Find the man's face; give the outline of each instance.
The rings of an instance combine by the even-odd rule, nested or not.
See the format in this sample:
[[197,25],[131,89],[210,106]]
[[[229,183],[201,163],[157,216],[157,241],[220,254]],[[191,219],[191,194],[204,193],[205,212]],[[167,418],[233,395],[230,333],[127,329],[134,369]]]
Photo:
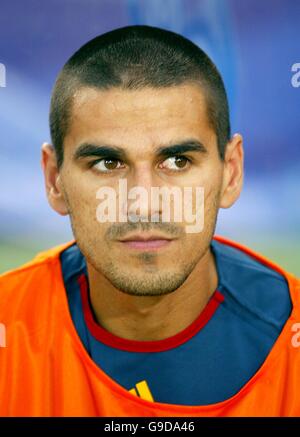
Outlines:
[[[204,97],[199,86],[189,84],[160,89],[146,88],[139,90],[123,90],[119,88],[104,90],[81,88],[74,98],[70,125],[64,144],[64,161],[59,174],[62,192],[71,219],[73,231],[79,247],[91,266],[110,281],[115,287],[129,294],[142,295],[158,295],[172,292],[182,285],[207,250],[213,234],[220,200],[223,178],[223,165],[218,153],[216,135],[208,121]],[[150,222],[150,214],[161,213],[160,206],[155,212],[150,204],[142,203],[140,214],[149,221],[100,223],[96,214],[100,202],[95,193],[104,186],[115,189],[117,202],[120,179],[126,180],[128,192],[132,187],[143,187],[150,194],[151,187],[204,188],[204,229],[197,233],[187,233],[184,216],[182,221]],[[165,147],[196,144],[196,151],[188,147],[178,154],[161,152]],[[124,241],[131,237],[135,240],[139,238],[151,238],[169,241],[143,242]],[[117,149],[117,155],[106,149],[97,150],[94,146]],[[128,212],[134,200],[128,200]],[[125,206],[117,204],[120,210]],[[197,147],[198,143],[204,147]]]

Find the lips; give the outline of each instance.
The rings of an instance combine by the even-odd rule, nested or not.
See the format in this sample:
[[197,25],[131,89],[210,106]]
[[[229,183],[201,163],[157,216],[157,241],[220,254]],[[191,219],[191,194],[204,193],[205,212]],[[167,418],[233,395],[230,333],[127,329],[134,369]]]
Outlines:
[[147,250],[153,250],[162,248],[168,246],[174,239],[157,234],[148,235],[146,234],[136,234],[127,237],[119,241],[127,247],[134,249]]

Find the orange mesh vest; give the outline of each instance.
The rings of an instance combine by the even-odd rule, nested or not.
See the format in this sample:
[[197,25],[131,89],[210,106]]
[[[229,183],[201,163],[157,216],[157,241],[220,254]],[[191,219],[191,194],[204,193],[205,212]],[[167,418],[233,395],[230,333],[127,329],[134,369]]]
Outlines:
[[300,281],[265,258],[238,244],[221,237],[215,237],[220,242],[235,247],[282,274],[288,282],[293,308],[292,312],[282,331],[263,364],[252,378],[233,397],[215,404],[195,406],[171,405],[144,400],[129,392],[109,377],[92,361],[78,337],[69,312],[68,303],[63,281],[59,257],[60,252],[71,244],[62,245],[42,253],[22,267],[4,274],[0,278],[0,416],[300,416]]

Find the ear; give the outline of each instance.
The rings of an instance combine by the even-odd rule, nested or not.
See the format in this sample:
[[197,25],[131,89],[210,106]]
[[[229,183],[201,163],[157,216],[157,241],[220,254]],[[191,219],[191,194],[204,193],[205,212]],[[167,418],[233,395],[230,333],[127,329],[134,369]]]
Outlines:
[[68,213],[67,205],[65,201],[62,188],[61,175],[58,168],[56,156],[55,151],[53,146],[47,143],[44,143],[41,150],[42,154],[41,159],[41,163],[44,175],[45,184],[47,196],[49,203],[54,210],[58,213],[62,215],[67,215]]
[[241,134],[235,134],[229,142],[227,143],[224,160],[224,166],[222,187],[220,205],[221,208],[228,208],[232,206],[238,198],[242,190],[244,170],[244,161],[243,140]]

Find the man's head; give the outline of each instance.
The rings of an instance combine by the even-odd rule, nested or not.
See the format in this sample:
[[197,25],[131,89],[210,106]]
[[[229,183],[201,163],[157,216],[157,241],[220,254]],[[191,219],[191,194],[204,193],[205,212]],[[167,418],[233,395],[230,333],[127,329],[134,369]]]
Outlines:
[[[184,282],[207,251],[214,232],[218,209],[231,206],[239,195],[242,183],[242,140],[238,134],[231,138],[227,97],[221,77],[213,63],[201,49],[183,37],[165,30],[144,26],[133,26],[113,31],[92,40],[76,52],[65,65],[56,82],[51,102],[50,123],[53,146],[43,145],[43,159],[48,197],[53,209],[62,214],[70,214],[74,235],[89,264],[117,288],[128,293],[140,295],[157,295],[174,291]],[[96,194],[101,187],[109,187],[115,190],[119,201],[118,183],[122,179],[126,180],[128,188],[142,187],[150,193],[151,187],[204,188],[204,230],[197,234],[185,233],[185,222],[154,222],[98,223],[96,213],[98,202]],[[142,248],[123,241],[135,233],[172,239],[160,248]],[[152,205],[143,203],[140,215],[149,218],[152,213],[162,214],[160,206],[155,212]],[[119,210],[124,207],[118,202]]]

